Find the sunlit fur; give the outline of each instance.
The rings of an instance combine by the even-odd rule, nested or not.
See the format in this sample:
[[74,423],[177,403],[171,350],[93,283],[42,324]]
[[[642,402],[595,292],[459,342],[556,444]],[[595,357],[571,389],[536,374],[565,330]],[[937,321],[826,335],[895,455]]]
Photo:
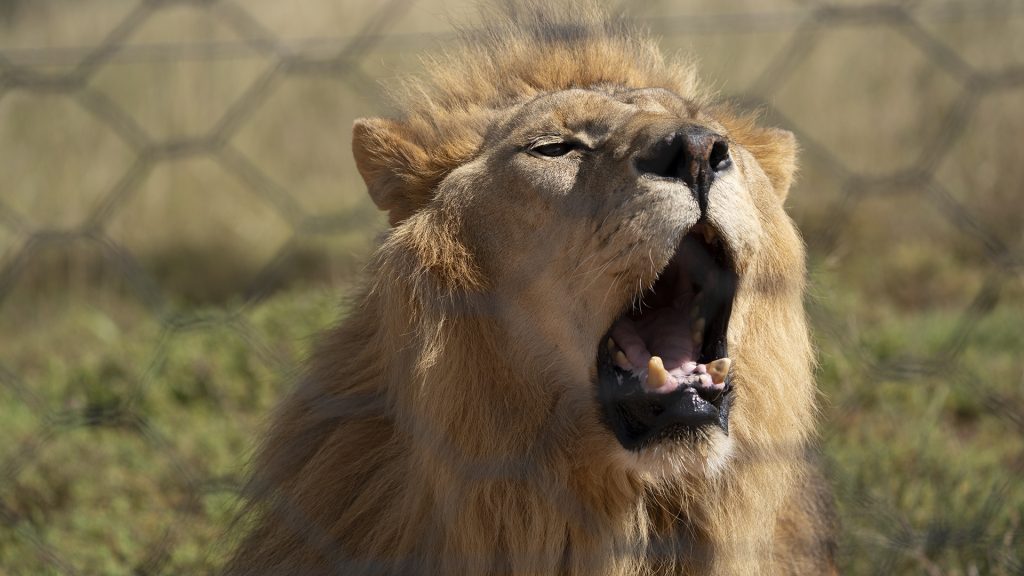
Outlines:
[[[809,457],[815,415],[811,349],[801,303],[805,276],[801,241],[782,207],[795,167],[795,143],[788,132],[759,128],[752,117],[732,113],[699,87],[689,64],[666,61],[649,38],[582,5],[517,3],[505,11],[485,12],[486,30],[466,32],[464,41],[395,92],[398,119],[360,121],[354,129],[353,152],[373,200],[388,213],[393,227],[374,256],[346,319],[322,337],[295,392],[279,408],[253,465],[244,537],[226,571],[232,574],[816,574],[830,571],[832,540],[827,501]],[[519,107],[542,95],[572,88],[612,91],[622,88],[662,88],[681,98],[684,114],[719,127],[731,140],[738,171],[712,190],[721,199],[709,212],[735,253],[741,281],[729,334],[736,395],[728,437],[715,430],[702,439],[660,444],[637,454],[625,451],[603,424],[594,397],[593,362],[600,335],[617,312],[660,268],[653,251],[634,256],[613,237],[601,253],[593,244],[605,221],[567,220],[558,228],[560,212],[542,209],[521,189],[502,189],[515,179],[490,169],[486,147]],[[555,246],[535,268],[524,271],[536,230],[560,232],[543,240]],[[539,188],[565,186],[570,176],[544,172],[531,181]],[[635,235],[660,225],[653,210],[629,221]],[[600,276],[610,265],[626,262],[620,286]],[[596,194],[579,198],[584,213]],[[630,142],[611,142],[628,153]]]

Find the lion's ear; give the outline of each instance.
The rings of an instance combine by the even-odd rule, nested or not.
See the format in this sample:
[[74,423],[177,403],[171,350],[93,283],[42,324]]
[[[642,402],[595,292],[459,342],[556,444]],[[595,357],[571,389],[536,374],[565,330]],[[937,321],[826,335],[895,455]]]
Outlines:
[[743,144],[755,158],[767,176],[780,200],[785,200],[793,181],[797,168],[798,145],[794,134],[787,130],[776,128],[761,128],[748,135],[749,141]]
[[390,225],[395,226],[410,216],[430,200],[430,187],[425,175],[428,171],[429,164],[426,151],[414,141],[400,123],[382,118],[364,118],[355,120],[353,128],[352,149],[357,168],[367,186],[369,194],[379,209],[388,211]]

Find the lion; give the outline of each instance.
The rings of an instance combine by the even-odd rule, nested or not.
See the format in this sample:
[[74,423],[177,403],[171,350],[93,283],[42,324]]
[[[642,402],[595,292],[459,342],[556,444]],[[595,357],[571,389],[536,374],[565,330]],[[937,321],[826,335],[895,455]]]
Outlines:
[[802,305],[805,281],[803,244],[783,205],[795,173],[797,146],[791,132],[760,126],[758,116],[734,111],[698,83],[692,62],[665,59],[649,35],[580,2],[557,8],[520,1],[488,11],[484,28],[464,32],[458,46],[424,63],[422,72],[394,90],[396,117],[356,120],[352,151],[370,196],[390,222],[346,318],[321,338],[295,391],[282,403],[254,460],[243,537],[227,566],[227,574],[558,574],[591,575],[717,574],[821,574],[834,572],[835,532],[830,496],[815,462],[813,354]]

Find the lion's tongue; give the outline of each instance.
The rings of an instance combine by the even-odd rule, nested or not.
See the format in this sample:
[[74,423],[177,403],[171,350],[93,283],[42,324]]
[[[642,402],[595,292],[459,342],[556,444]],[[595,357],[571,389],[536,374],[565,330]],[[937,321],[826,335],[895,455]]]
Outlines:
[[724,378],[731,364],[731,359],[723,358],[702,365],[691,358],[694,344],[688,330],[679,327],[691,325],[684,311],[671,307],[658,310],[658,314],[650,314],[638,319],[623,317],[614,323],[610,332],[615,359],[620,368],[632,371],[651,392],[666,393],[685,385],[703,388],[724,388]]

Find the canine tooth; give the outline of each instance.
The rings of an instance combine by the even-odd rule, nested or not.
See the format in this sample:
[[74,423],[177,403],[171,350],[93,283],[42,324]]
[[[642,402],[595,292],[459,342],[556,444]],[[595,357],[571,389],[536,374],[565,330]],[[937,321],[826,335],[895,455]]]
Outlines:
[[610,353],[614,353],[617,349],[617,347],[615,343],[612,338],[608,338],[606,345],[607,349]]
[[662,359],[657,356],[652,356],[649,361],[646,385],[648,389],[657,389],[669,383],[671,377],[665,368]]
[[706,320],[703,318],[698,318],[694,323],[692,327],[692,338],[695,344],[699,345],[702,343],[703,335],[706,324]]
[[721,358],[707,364],[706,367],[707,372],[711,377],[714,384],[722,384],[731,366],[731,358]]
[[622,350],[617,350],[614,355],[614,361],[620,368],[625,369],[630,369],[633,367]]

